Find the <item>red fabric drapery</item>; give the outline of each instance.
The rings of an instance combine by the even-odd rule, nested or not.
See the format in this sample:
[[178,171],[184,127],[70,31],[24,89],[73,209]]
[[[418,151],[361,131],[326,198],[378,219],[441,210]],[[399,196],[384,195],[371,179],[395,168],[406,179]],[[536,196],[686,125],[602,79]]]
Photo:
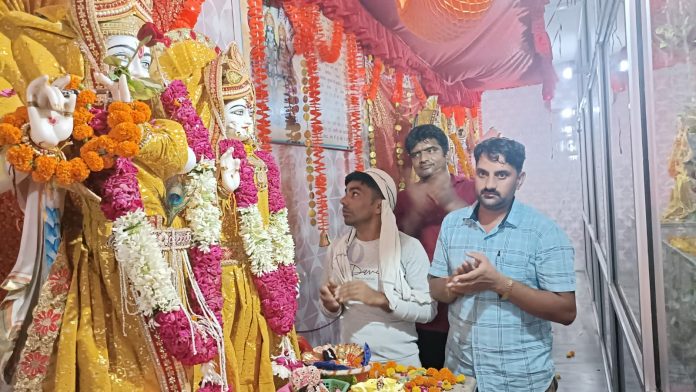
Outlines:
[[477,27],[455,41],[446,43],[436,44],[422,40],[409,31],[400,21],[396,4],[390,0],[294,0],[317,3],[329,19],[342,21],[347,31],[355,35],[367,54],[371,54],[382,59],[386,65],[409,74],[418,75],[424,91],[429,95],[437,95],[441,105],[475,107],[479,102],[483,90],[510,88],[543,83],[543,97],[546,101],[552,98],[556,80],[549,37],[545,30],[544,9],[549,0],[509,0],[495,2]]

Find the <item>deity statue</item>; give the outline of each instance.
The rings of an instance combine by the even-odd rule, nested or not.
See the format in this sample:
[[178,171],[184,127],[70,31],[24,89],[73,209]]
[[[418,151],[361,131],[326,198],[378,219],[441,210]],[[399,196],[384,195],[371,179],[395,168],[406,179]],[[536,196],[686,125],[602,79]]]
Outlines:
[[[44,240],[32,261],[31,284],[41,288],[31,317],[21,324],[18,335],[23,345],[18,344],[8,361],[5,375],[15,383],[15,390],[94,390],[123,391],[190,390],[191,371],[176,359],[158,332],[163,322],[159,315],[183,310],[185,327],[200,317],[191,310],[186,293],[192,278],[186,269],[192,234],[180,217],[167,220],[165,180],[191,169],[196,162],[181,125],[173,121],[159,119],[148,121],[154,106],[132,101],[132,81],[148,77],[153,54],[136,36],[141,27],[151,20],[151,3],[147,0],[72,0],[69,13],[52,10],[53,20],[13,11],[3,16],[3,34],[7,30],[25,40],[12,39],[14,59],[24,73],[22,80],[29,80],[25,101],[28,111],[25,139],[43,154],[57,148],[56,154],[75,154],[85,159],[63,174],[79,178],[70,184],[57,187],[55,193],[68,191],[61,214],[62,197],[45,198],[56,202],[58,214],[44,206],[43,234]],[[95,136],[88,143],[69,145],[67,139],[78,140],[78,113]],[[137,138],[127,138],[128,145],[112,130],[125,123],[137,126]],[[93,145],[99,164],[87,160],[88,144],[108,135],[114,145]],[[147,263],[159,261],[158,270],[128,270],[139,260]],[[56,77],[67,72],[87,76],[80,86],[73,85],[73,77]],[[92,91],[93,100],[85,106],[77,92]],[[153,242],[138,244],[138,237],[131,234],[136,228]],[[132,209],[127,215],[115,215],[116,208]],[[17,53],[23,41],[29,49],[28,53]],[[113,74],[114,69],[126,70],[129,76]],[[40,183],[44,188],[52,187],[55,181],[51,181]],[[47,273],[45,285],[36,276]],[[36,221],[27,214],[25,220],[36,226]],[[63,234],[58,240],[51,235],[55,230]],[[37,235],[35,230],[25,230],[28,235]],[[15,176],[21,171],[8,167]],[[120,107],[125,117],[115,114]],[[122,198],[135,193],[137,198]]]
[[293,326],[297,307],[298,279],[294,263],[294,245],[287,222],[287,212],[280,188],[280,171],[271,154],[260,150],[257,144],[254,118],[255,94],[248,70],[236,45],[232,44],[229,49],[213,61],[205,70],[205,86],[211,105],[214,120],[210,130],[211,146],[216,150],[220,176],[218,196],[223,214],[221,245],[223,249],[222,275],[224,333],[229,384],[236,391],[249,391],[274,390],[274,375],[287,378],[296,363],[295,352],[299,352]]

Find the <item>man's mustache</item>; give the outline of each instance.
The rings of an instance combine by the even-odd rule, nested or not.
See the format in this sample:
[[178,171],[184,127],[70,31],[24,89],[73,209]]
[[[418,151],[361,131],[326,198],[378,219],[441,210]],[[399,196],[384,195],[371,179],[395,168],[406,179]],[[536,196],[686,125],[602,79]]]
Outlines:
[[480,193],[482,196],[484,193],[493,194],[497,196],[500,196],[500,194],[496,191],[492,189],[483,189]]

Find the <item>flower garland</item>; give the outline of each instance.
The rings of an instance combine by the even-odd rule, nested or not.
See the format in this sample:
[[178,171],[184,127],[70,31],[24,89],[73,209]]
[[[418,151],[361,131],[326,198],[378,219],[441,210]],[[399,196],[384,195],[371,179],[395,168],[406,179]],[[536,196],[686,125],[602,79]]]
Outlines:
[[[37,146],[31,141],[29,136],[23,131],[28,123],[28,113],[26,107],[19,107],[14,112],[4,116],[0,125],[0,147],[7,147],[6,154],[7,162],[20,171],[30,173],[34,181],[42,183],[48,182],[54,178],[62,185],[69,185],[75,182],[82,182],[87,178],[90,172],[84,161],[80,157],[67,160],[58,148],[49,150]],[[78,118],[74,118],[74,122],[78,123]]]
[[[160,98],[166,113],[174,120],[183,125],[187,138],[187,143],[194,153],[198,162],[195,168],[189,173],[185,193],[190,198],[185,217],[192,231],[192,236],[195,246],[190,248],[188,252],[192,267],[194,277],[200,291],[200,295],[192,287],[189,293],[196,314],[204,314],[210,311],[217,321],[220,335],[222,331],[222,310],[223,304],[221,274],[222,249],[219,244],[222,229],[221,212],[218,206],[214,154],[208,138],[208,132],[189,99],[185,84],[179,80],[175,80],[169,85]],[[202,390],[207,391],[218,390],[219,384],[218,380],[204,378]],[[179,325],[179,330],[171,329],[173,341],[185,325]],[[226,380],[225,367],[221,364],[222,380]],[[224,350],[218,346],[218,353],[224,356]],[[211,363],[203,366],[210,369]],[[205,306],[201,306],[201,302],[205,302]]]
[[254,172],[248,161],[243,143],[237,140],[228,139],[220,141],[220,154],[224,154],[228,149],[233,148],[233,157],[240,160],[240,185],[234,193],[240,217],[240,233],[244,246],[245,252],[249,257],[253,279],[261,300],[262,310],[270,329],[278,335],[286,335],[292,328],[297,309],[298,279],[294,262],[294,244],[290,234],[287,219],[287,210],[280,189],[280,172],[271,155],[262,151],[255,152],[258,158],[264,161],[267,167],[270,218],[268,228],[264,227],[263,221],[256,205],[258,201],[257,190],[254,180]]
[[315,31],[317,32],[316,41],[317,50],[322,61],[328,63],[334,63],[339,59],[341,52],[344,30],[342,21],[337,20],[333,22],[333,30],[330,45],[326,42],[322,19],[318,14],[315,20]]
[[288,1],[284,3],[286,11],[295,31],[293,44],[298,54],[304,56],[307,66],[308,91],[310,112],[311,145],[314,167],[314,173],[313,178],[316,191],[317,221],[320,232],[320,246],[329,246],[328,231],[329,226],[328,217],[328,203],[326,195],[327,189],[326,166],[324,161],[323,134],[323,125],[321,119],[320,96],[320,86],[318,74],[318,61],[315,49],[315,43],[320,16],[319,7],[315,4],[297,6]]
[[362,86],[360,82],[364,76],[364,68],[359,66],[358,59],[362,59],[355,34],[347,34],[347,48],[346,75],[349,85],[347,100],[349,131],[349,142],[353,149],[355,164],[355,170],[360,171],[364,170],[362,138],[361,110],[360,99]]
[[251,47],[251,54],[254,83],[256,95],[256,105],[258,117],[256,127],[257,125],[258,136],[262,149],[266,151],[271,151],[270,140],[270,119],[268,100],[266,60],[264,24],[263,19],[263,0],[250,0],[248,3],[248,19]]

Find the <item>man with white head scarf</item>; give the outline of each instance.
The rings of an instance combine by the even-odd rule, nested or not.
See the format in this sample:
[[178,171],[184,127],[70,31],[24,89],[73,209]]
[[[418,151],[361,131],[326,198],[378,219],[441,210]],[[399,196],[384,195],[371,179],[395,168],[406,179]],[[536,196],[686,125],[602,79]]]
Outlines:
[[370,345],[374,361],[393,361],[406,365],[420,366],[417,343],[416,322],[423,323],[432,320],[436,313],[436,302],[431,298],[427,279],[429,260],[423,247],[418,240],[398,231],[393,209],[396,204],[397,188],[392,178],[382,170],[370,168],[362,172],[353,172],[345,178],[346,194],[341,200],[345,224],[352,227],[349,233],[333,243],[328,252],[328,278],[320,293],[323,311],[330,317],[341,317],[341,340],[345,342]]

